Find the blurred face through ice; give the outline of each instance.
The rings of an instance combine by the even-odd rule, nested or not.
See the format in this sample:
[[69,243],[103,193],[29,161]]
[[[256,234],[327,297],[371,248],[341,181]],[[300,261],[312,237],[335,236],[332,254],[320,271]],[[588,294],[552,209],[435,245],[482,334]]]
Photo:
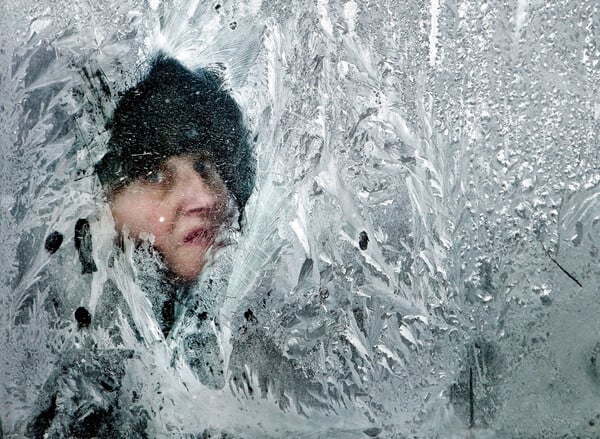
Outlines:
[[215,244],[218,232],[227,217],[228,191],[212,163],[194,155],[171,156],[161,164],[160,168],[118,190],[111,198],[110,207],[118,230],[139,241],[150,240],[161,255],[171,271],[185,281],[192,281],[199,275],[207,260],[206,254]]

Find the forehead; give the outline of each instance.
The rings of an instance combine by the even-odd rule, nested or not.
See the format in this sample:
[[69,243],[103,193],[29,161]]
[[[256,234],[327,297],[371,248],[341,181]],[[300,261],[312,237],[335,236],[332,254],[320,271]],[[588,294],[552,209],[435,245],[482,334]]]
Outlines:
[[187,154],[175,155],[167,157],[158,163],[158,167],[170,166],[168,167],[190,164],[190,163],[205,162],[212,163],[213,161],[212,157],[209,153],[205,152],[200,152],[196,153],[191,153]]
[[[132,186],[137,186],[154,173],[160,171],[171,173],[175,173],[179,170],[186,168],[194,168],[197,172],[199,163],[204,164],[203,171],[212,170],[210,173],[210,180],[216,179],[220,180],[220,176],[217,171],[215,163],[211,154],[204,151],[203,152],[182,154],[169,156],[162,159],[156,163],[146,168],[146,170],[139,175],[121,180],[118,185],[106,188],[106,194],[109,200],[126,189]],[[203,177],[208,179],[208,175]]]

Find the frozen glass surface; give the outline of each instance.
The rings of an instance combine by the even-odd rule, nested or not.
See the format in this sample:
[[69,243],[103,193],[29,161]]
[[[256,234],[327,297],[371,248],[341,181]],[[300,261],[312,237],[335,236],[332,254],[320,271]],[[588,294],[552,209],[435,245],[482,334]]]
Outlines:
[[[0,235],[0,436],[98,437],[427,437],[587,437],[600,436],[600,304],[597,298],[600,282],[600,63],[599,32],[600,6],[597,1],[334,1],[44,1],[4,0],[0,5]],[[246,207],[241,231],[231,230],[228,246],[220,251],[178,307],[167,337],[160,311],[172,286],[161,277],[161,264],[152,252],[115,247],[115,230],[93,167],[107,149],[107,124],[121,93],[141,79],[152,56],[162,49],[191,69],[209,66],[220,68],[252,134],[257,163],[256,186]]]

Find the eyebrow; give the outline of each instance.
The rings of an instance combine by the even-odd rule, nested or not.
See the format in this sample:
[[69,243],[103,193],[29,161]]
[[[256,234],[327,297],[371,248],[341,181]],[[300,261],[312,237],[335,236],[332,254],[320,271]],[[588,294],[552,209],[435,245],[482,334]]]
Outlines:
[[169,163],[169,158],[161,163],[160,163],[157,169],[163,171],[169,172],[173,172],[176,170],[176,166],[175,166],[171,163]]
[[208,151],[205,150],[190,154],[188,156],[195,160],[199,160],[198,159],[202,160],[209,161],[214,164],[214,156]]

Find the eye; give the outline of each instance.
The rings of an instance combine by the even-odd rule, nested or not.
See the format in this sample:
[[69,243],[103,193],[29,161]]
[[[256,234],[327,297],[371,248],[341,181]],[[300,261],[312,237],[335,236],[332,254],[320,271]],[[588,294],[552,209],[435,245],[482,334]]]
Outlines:
[[194,168],[196,172],[202,175],[208,173],[211,167],[211,166],[209,162],[202,160],[198,160],[194,162]]
[[145,182],[156,184],[160,184],[165,182],[167,177],[165,172],[160,170],[154,170],[156,171],[152,171],[148,172],[144,178]]

